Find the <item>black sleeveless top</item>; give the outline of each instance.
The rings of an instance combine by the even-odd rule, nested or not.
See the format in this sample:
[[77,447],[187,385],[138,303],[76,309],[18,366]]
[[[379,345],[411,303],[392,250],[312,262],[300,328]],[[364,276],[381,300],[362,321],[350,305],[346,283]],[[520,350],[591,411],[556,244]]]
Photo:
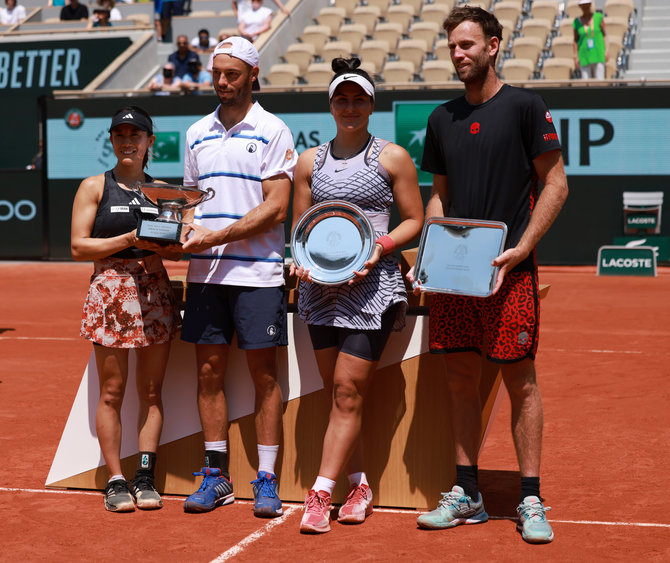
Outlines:
[[[158,211],[154,205],[132,191],[121,188],[114,177],[113,170],[104,172],[104,185],[102,198],[98,207],[91,236],[93,238],[109,238],[130,232],[137,228],[139,217],[156,218]],[[126,259],[142,258],[155,253],[151,251],[140,249],[133,246],[114,253],[110,257]],[[145,173],[145,182],[153,182],[153,178]]]

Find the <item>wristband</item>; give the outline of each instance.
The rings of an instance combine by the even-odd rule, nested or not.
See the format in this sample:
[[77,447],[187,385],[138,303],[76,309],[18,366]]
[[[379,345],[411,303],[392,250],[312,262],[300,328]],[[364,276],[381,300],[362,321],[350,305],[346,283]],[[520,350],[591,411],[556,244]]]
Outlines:
[[378,238],[374,244],[379,245],[382,247],[382,256],[392,253],[395,249],[395,244],[392,238],[387,235]]

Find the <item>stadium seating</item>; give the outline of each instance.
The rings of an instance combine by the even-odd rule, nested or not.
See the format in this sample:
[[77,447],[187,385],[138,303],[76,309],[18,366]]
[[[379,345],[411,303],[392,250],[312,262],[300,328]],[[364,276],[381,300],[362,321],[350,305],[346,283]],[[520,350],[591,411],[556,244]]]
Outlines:
[[542,51],[544,44],[541,40],[536,37],[519,37],[514,40],[511,51],[515,58],[528,59],[533,61],[537,61]]
[[536,65],[533,61],[526,59],[511,58],[504,61],[502,67],[502,74],[505,80],[510,81],[526,81],[532,79]]
[[320,55],[323,45],[330,39],[330,27],[323,25],[307,25],[300,36],[301,42],[313,44],[315,50],[315,54]]
[[566,80],[570,79],[574,68],[573,58],[561,58],[555,57],[553,58],[549,58],[544,60],[542,71],[545,79],[554,80]]
[[359,4],[359,0],[335,0],[334,5],[338,8],[344,8],[346,17],[350,17],[354,10]]
[[316,17],[318,24],[326,26],[330,29],[330,36],[336,36],[339,28],[346,16],[346,9],[335,6],[327,6],[320,9]]
[[546,19],[534,18],[524,19],[522,23],[520,32],[522,37],[536,37],[540,39],[544,45],[546,42],[548,37],[550,36],[553,23]]
[[628,20],[635,8],[634,0],[607,0],[604,8],[604,12],[607,17],[611,17],[622,18]]
[[442,24],[449,13],[449,8],[443,4],[424,4],[421,10],[420,15],[421,20],[425,22],[436,22],[441,30]]
[[371,35],[381,15],[380,7],[374,6],[359,6],[354,11],[350,19],[354,23],[365,26],[366,34]]
[[389,46],[388,42],[383,40],[373,39],[373,40],[364,40],[359,49],[359,53],[361,60],[374,65],[375,73],[380,72],[389,54]]
[[271,66],[270,70],[266,78],[271,86],[290,86],[296,84],[300,73],[298,65],[287,63],[279,63]]
[[390,52],[394,52],[398,41],[402,35],[402,28],[401,24],[394,22],[379,22],[374,31],[374,39],[387,41]]
[[552,27],[559,14],[559,2],[556,0],[533,0],[530,10],[530,16],[533,18],[545,19],[551,21]]
[[305,72],[308,66],[313,60],[316,51],[314,45],[310,43],[292,43],[287,49],[283,56],[285,62],[297,65],[299,69],[299,73],[301,74]]
[[341,26],[337,36],[340,41],[348,41],[351,45],[352,52],[357,52],[360,45],[367,35],[367,30],[365,25],[357,23],[353,23],[349,24],[344,24]]
[[569,20],[573,20],[577,17],[581,16],[582,11],[578,4],[578,0],[568,0],[565,5],[564,9],[564,13]]
[[514,22],[515,26],[522,13],[522,9],[519,3],[509,0],[503,0],[494,5],[494,14],[498,20],[506,20]]
[[352,53],[352,46],[350,42],[346,41],[336,41],[328,41],[322,49],[321,56],[325,62],[331,63],[332,59],[340,57],[349,58]]
[[437,82],[452,81],[455,73],[454,65],[448,60],[443,60],[437,59],[435,60],[428,60],[423,63],[422,72],[422,76],[425,82]]
[[385,17],[387,21],[401,24],[404,33],[407,31],[410,23],[413,19],[414,15],[414,9],[412,6],[403,4],[396,4],[389,6]]
[[574,58],[574,38],[570,35],[555,36],[552,41],[551,48],[554,56],[558,58]]
[[326,63],[322,61],[317,63],[311,63],[304,74],[304,78],[307,84],[312,85],[328,85],[333,76],[333,73],[330,62]]
[[413,63],[409,61],[398,60],[396,61],[387,61],[383,70],[383,77],[385,82],[390,83],[397,83],[412,82],[414,77],[415,67]]
[[427,46],[427,50],[431,51],[433,44],[439,33],[440,28],[437,23],[431,21],[427,22],[414,22],[409,31],[409,39],[420,39],[424,40]]
[[423,61],[426,55],[428,48],[425,41],[421,39],[401,39],[398,43],[395,54],[399,60],[411,62],[413,65],[413,72],[417,72],[420,68]]

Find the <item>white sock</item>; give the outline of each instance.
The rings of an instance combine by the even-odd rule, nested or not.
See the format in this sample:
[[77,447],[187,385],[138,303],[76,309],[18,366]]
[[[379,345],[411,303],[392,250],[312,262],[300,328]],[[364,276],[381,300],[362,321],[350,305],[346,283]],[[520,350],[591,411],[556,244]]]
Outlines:
[[220,441],[204,442],[204,447],[207,452],[207,450],[212,451],[227,452],[227,440],[222,440]]
[[259,460],[258,473],[265,472],[275,474],[275,465],[278,454],[279,445],[263,445],[257,444],[258,456]]
[[113,475],[109,478],[108,483],[113,481],[116,480],[125,480],[124,476],[121,474],[117,474],[119,475]]
[[357,486],[364,485],[369,486],[366,476],[365,472],[359,472],[348,475],[348,479],[351,486]]
[[322,476],[317,476],[316,480],[312,488],[315,491],[323,491],[327,493],[331,496],[335,486],[336,481],[327,478]]

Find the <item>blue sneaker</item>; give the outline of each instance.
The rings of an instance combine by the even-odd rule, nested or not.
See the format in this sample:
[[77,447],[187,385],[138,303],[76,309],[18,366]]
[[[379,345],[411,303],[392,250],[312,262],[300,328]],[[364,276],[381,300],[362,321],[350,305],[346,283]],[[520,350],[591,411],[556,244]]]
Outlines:
[[533,543],[549,543],[555,538],[551,526],[546,519],[545,512],[551,509],[550,507],[544,507],[538,496],[527,496],[517,508],[519,519],[517,525],[517,530],[521,532],[523,538],[526,542]]
[[234,500],[233,488],[231,480],[221,475],[220,468],[213,468],[205,467],[199,472],[194,472],[193,475],[197,476],[199,475],[204,477],[199,489],[187,498],[184,504],[184,512],[206,512],[214,510],[217,506],[221,506],[232,503]]
[[268,517],[270,518],[279,516],[283,514],[282,503],[277,494],[278,486],[276,477],[273,473],[265,472],[258,472],[256,480],[252,481],[254,497],[254,515],[260,517]]
[[488,520],[488,515],[485,511],[482,498],[480,493],[475,503],[471,497],[466,495],[463,489],[459,486],[454,486],[450,492],[444,493],[436,509],[430,512],[420,515],[417,520],[419,527],[427,529],[440,529],[451,528],[461,524],[474,524],[483,523]]

